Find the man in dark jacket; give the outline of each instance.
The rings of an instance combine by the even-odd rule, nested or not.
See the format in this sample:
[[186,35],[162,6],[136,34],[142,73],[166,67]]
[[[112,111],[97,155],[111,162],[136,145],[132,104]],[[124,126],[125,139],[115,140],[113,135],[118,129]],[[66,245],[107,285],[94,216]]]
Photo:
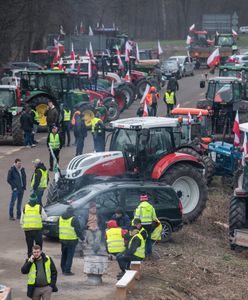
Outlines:
[[42,197],[46,188],[47,188],[49,180],[49,175],[47,169],[43,163],[40,159],[34,159],[36,160],[32,161],[35,167],[35,170],[32,176],[31,183],[31,188],[33,191],[37,196],[37,201],[42,207]]
[[44,115],[46,116],[47,124],[50,133],[52,129],[52,127],[55,123],[56,126],[58,126],[59,119],[59,115],[58,111],[51,100],[48,100],[48,109],[45,113]]
[[21,127],[24,132],[24,143],[27,148],[34,147],[37,145],[33,144],[32,143],[32,133],[34,124],[33,119],[31,113],[31,108],[28,106],[26,106],[24,114],[23,113],[20,119],[20,121]]
[[9,208],[9,219],[11,220],[15,220],[13,212],[15,203],[17,198],[17,219],[20,219],[21,215],[21,209],[24,191],[25,189],[26,191],[26,175],[25,170],[22,166],[22,164],[21,160],[17,158],[15,161],[14,165],[12,166],[8,172],[7,181],[10,185],[12,190],[12,193]]
[[121,227],[123,229],[127,229],[128,231],[131,225],[131,222],[129,217],[124,211],[121,207],[117,207],[115,211],[115,213],[111,218],[111,220],[116,220],[118,227]]
[[61,244],[61,250],[62,254],[61,259],[61,269],[63,274],[66,275],[73,275],[75,274],[71,272],[71,268],[73,261],[73,259],[77,243],[78,243],[78,236],[81,240],[85,239],[83,237],[82,232],[79,221],[75,216],[74,218],[74,211],[73,207],[69,206],[66,211],[59,219],[59,237]]
[[84,145],[84,141],[87,136],[87,128],[85,124],[84,115],[80,114],[81,115],[76,115],[75,119],[75,123],[74,132],[76,137],[76,156],[79,155],[81,155],[83,152]]
[[54,263],[52,259],[47,255],[43,253],[39,245],[35,245],[32,249],[32,255],[24,264],[21,269],[22,274],[28,274],[27,292],[27,296],[35,300],[51,300],[51,292],[57,292],[58,290],[56,286],[57,276],[57,271]]
[[167,90],[170,90],[175,93],[179,90],[179,85],[177,80],[176,77],[172,76],[169,80],[167,86]]

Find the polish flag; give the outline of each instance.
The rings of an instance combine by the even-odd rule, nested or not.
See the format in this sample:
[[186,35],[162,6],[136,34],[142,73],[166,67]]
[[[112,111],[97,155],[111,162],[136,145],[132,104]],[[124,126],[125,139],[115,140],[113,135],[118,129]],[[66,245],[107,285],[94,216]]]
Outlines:
[[59,63],[58,67],[59,67],[60,70],[63,70],[63,60],[61,56]]
[[83,34],[84,32],[83,24],[81,20],[80,27],[80,33]]
[[129,70],[128,70],[126,74],[123,78],[125,81],[130,82],[131,82],[131,78]]
[[85,52],[87,57],[91,58],[90,57],[90,54],[87,48],[86,47],[86,52]]
[[145,99],[144,104],[143,117],[148,117],[149,116],[147,104],[147,102]]
[[112,80],[111,87],[111,95],[114,96],[115,96],[114,87],[114,80]]
[[160,44],[160,42],[158,39],[158,55],[161,55],[163,52],[163,50]]
[[207,64],[210,68],[219,64],[220,62],[220,55],[219,48],[216,48],[208,58],[207,60]]
[[91,42],[90,43],[89,48],[89,52],[90,58],[93,64],[94,62],[95,64],[94,54]]
[[187,34],[186,44],[189,45],[191,44],[192,40],[192,38],[188,35]]
[[75,60],[75,56],[73,43],[72,42],[71,51],[71,60],[75,61],[73,60]]
[[244,167],[245,163],[245,159],[247,155],[248,150],[247,149],[247,135],[245,131],[244,134],[243,149],[242,160],[242,164]]
[[92,29],[90,25],[89,27],[89,36],[93,36],[94,34]]
[[124,67],[124,66],[121,59],[120,52],[120,51],[117,45],[116,46],[116,50],[117,58],[119,69],[123,69]]
[[144,103],[144,101],[150,89],[150,85],[148,84],[147,83],[146,88],[143,95],[141,101],[140,99],[140,104]]
[[232,33],[234,37],[237,37],[238,35],[238,33],[233,29],[232,28]]
[[60,59],[60,52],[59,47],[57,47],[57,51],[53,59],[52,66],[53,67],[55,63],[57,63]]
[[219,36],[219,32],[217,30],[216,32],[216,36]]
[[197,117],[199,120],[201,122],[203,118],[202,117],[202,111],[200,111],[198,115],[197,116]]
[[236,147],[240,145],[240,138],[241,134],[240,136],[239,120],[239,115],[237,110],[236,114],[232,130],[234,133],[234,146],[236,146]]
[[194,24],[189,27],[189,31],[192,32],[195,28],[195,24]]
[[129,42],[130,41],[126,41],[125,46],[125,61],[128,62],[130,61],[130,53],[132,49],[132,47]]
[[192,122],[192,118],[190,112],[188,114],[188,124],[190,125]]
[[140,60],[140,56],[139,52],[138,43],[136,43],[136,62],[138,63]]

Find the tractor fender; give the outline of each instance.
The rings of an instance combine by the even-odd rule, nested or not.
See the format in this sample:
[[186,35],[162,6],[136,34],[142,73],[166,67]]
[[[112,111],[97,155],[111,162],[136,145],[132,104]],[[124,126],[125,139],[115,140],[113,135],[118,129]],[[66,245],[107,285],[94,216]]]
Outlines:
[[188,148],[193,150],[199,154],[200,155],[202,155],[202,153],[201,149],[198,149],[200,148],[196,146],[198,145],[190,144],[183,144],[179,146],[176,151],[179,151],[177,150]]
[[152,172],[151,178],[155,180],[157,180],[162,177],[165,172],[171,167],[179,163],[186,163],[190,164],[195,167],[200,169],[204,169],[204,166],[202,162],[196,157],[188,154],[180,153],[175,152],[167,155],[160,159],[155,165]]
[[30,103],[34,98],[41,97],[41,96],[53,100],[55,106],[57,106],[57,99],[51,95],[47,93],[42,92],[38,92],[36,93],[31,95],[26,98],[25,101],[26,103]]

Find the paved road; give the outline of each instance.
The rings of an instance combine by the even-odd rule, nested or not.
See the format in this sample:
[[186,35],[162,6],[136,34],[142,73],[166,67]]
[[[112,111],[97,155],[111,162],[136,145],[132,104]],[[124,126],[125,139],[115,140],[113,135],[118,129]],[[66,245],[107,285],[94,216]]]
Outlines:
[[[26,170],[29,181],[33,170],[33,166],[31,161],[36,158],[40,158],[48,166],[48,151],[46,145],[46,134],[42,133],[37,136],[39,142],[38,147],[31,149],[27,149],[23,147],[18,147],[10,145],[0,145],[0,189],[1,193],[0,198],[0,238],[0,283],[13,287],[13,299],[26,299],[26,277],[20,274],[20,268],[25,259],[26,251],[26,245],[24,239],[24,234],[17,221],[8,221],[8,207],[10,195],[10,190],[6,180],[7,172],[16,157],[21,159]],[[112,263],[111,270],[115,270],[112,274],[108,274],[103,278],[105,283],[99,292],[95,289],[86,286],[81,283],[86,279],[83,276],[83,264],[81,258],[76,258],[74,262],[73,269],[77,275],[72,278],[70,276],[70,284],[68,277],[63,277],[60,272],[59,266],[60,252],[60,247],[59,243],[53,241],[45,240],[44,250],[54,258],[59,271],[59,285],[60,292],[53,295],[54,299],[58,299],[62,300],[70,297],[74,300],[79,299],[106,299],[110,299],[114,291],[113,284],[115,281],[115,277],[117,270],[115,263]],[[177,95],[178,102],[182,106],[195,106],[196,100],[204,97],[205,92],[199,88],[199,82],[201,78],[201,72],[197,71],[194,77],[186,77],[179,81],[180,89]],[[62,149],[60,167],[65,168],[70,159],[75,155],[75,147],[71,146]],[[136,111],[138,107],[138,102],[135,102],[130,108],[121,115],[122,118],[136,116]],[[93,149],[92,138],[89,131],[85,148],[85,152],[91,152]],[[158,116],[163,116],[166,109],[162,99],[159,104]],[[27,202],[28,190],[24,198],[24,202]]]

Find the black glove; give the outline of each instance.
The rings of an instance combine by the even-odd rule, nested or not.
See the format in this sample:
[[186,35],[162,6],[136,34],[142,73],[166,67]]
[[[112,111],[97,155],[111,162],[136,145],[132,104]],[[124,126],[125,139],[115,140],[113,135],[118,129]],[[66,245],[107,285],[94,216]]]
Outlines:
[[58,289],[56,285],[55,286],[51,286],[52,288],[52,292],[58,292]]

